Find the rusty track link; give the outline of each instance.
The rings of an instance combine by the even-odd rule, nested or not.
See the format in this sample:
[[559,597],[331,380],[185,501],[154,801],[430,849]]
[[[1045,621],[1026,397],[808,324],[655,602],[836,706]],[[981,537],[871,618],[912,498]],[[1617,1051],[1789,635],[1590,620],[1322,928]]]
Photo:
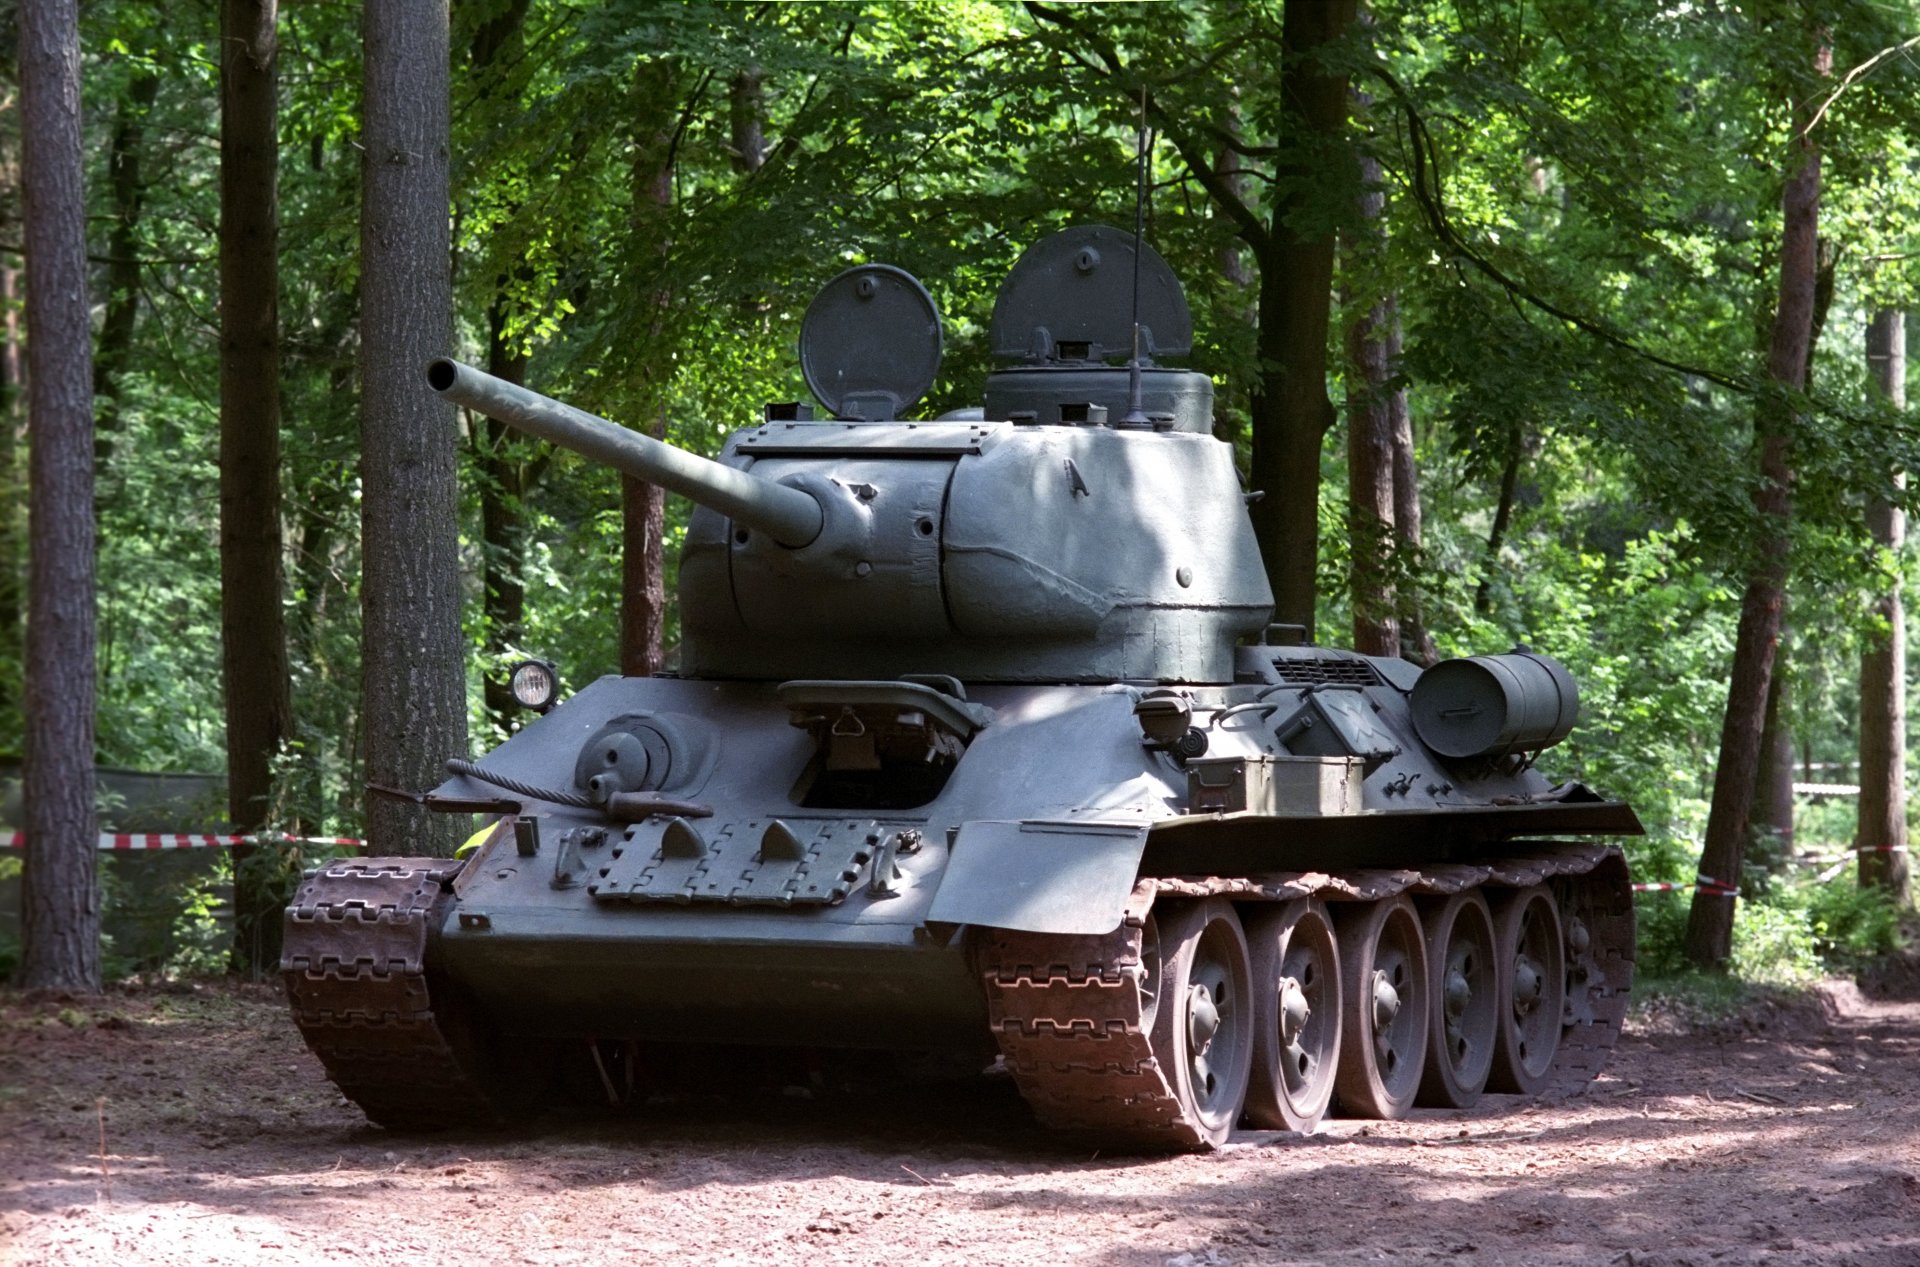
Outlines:
[[1568,1020],[1546,1092],[1551,1095],[1579,1094],[1598,1073],[1618,1037],[1633,973],[1634,913],[1625,860],[1616,846],[1556,846],[1476,864],[1437,866],[1427,871],[1370,871],[1341,874],[1299,873],[1244,879],[1188,877],[1143,881],[1120,928],[1105,936],[1065,936],[982,929],[973,952],[986,994],[992,1031],[1016,1083],[1042,1124],[1096,1138],[1111,1146],[1147,1151],[1203,1148],[1203,1134],[1151,1049],[1155,984],[1144,965],[1145,910],[1154,895],[1193,899],[1217,892],[1244,901],[1320,896],[1335,900],[1383,900],[1402,892],[1453,892],[1476,885],[1523,887],[1544,880],[1552,884],[1563,911],[1581,922],[1585,948],[1570,953]]
[[308,875],[287,910],[281,970],[296,1024],[334,1083],[376,1123],[392,1129],[429,1130],[494,1125],[501,1117],[462,1055],[457,1014],[431,991],[426,966],[427,949],[453,897],[450,886],[462,863],[425,857],[339,860]]
[[1109,935],[1071,937],[985,929],[975,952],[987,993],[990,1025],[1017,1084],[1043,1125],[1096,1136],[1118,1146],[1153,1151],[1192,1149],[1204,1142],[1189,1107],[1182,1103],[1150,1047],[1155,988],[1142,961],[1143,926],[1124,924]]
[[1550,881],[1565,923],[1577,920],[1585,938],[1569,931],[1569,942],[1585,942],[1585,946],[1568,945],[1568,1019],[1545,1093],[1551,1096],[1581,1095],[1600,1072],[1618,1038],[1628,1004],[1634,969],[1635,913],[1628,869],[1620,851],[1610,849],[1591,870]]

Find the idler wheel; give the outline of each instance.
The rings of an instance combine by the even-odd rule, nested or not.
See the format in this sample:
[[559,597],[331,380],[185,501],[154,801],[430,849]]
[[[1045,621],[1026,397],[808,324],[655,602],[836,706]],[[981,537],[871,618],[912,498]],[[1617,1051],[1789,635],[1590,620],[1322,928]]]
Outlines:
[[1338,1061],[1341,1030],[1339,959],[1332,920],[1325,905],[1317,899],[1300,899],[1260,913],[1249,922],[1247,930],[1256,1000],[1252,1074],[1247,1095],[1246,1118],[1253,1127],[1310,1132],[1329,1108]]
[[1432,1002],[1426,1063],[1416,1101],[1422,1107],[1469,1108],[1479,1099],[1490,1075],[1499,1016],[1498,973],[1491,910],[1479,890],[1467,890],[1424,905],[1426,944],[1430,967],[1429,996]]
[[1242,1113],[1251,1066],[1255,1021],[1247,940],[1233,906],[1223,899],[1213,898],[1171,909],[1157,920],[1160,968],[1154,988],[1151,1048],[1207,1145],[1222,1143]]
[[1557,906],[1549,888],[1538,885],[1501,895],[1493,907],[1499,985],[1498,1024],[1488,1087],[1495,1091],[1534,1095],[1545,1087],[1558,1049],[1564,1020],[1566,984],[1563,933]]
[[1342,905],[1337,920],[1342,996],[1342,1037],[1335,1085],[1343,1111],[1353,1116],[1384,1119],[1401,1118],[1412,1108],[1420,1084],[1427,1050],[1428,976],[1423,929],[1413,903],[1404,895],[1387,901]]

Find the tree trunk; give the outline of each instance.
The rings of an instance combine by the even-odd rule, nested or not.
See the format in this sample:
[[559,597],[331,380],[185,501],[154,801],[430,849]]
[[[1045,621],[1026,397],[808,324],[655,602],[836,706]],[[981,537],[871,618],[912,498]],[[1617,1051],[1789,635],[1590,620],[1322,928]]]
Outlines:
[[[457,425],[454,407],[424,388],[424,365],[452,347],[449,218],[449,36],[447,0],[423,0],[411,5],[371,4],[364,9],[364,98],[361,243],[361,406],[363,702],[367,782],[411,791],[432,787],[444,778],[444,759],[468,750],[458,556]],[[368,803],[368,837],[375,852],[448,855],[459,840],[460,824],[391,798],[373,797]]]
[[[1730,957],[1734,909],[1747,844],[1766,703],[1775,659],[1787,570],[1792,503],[1790,451],[1795,421],[1790,393],[1803,388],[1813,330],[1819,265],[1817,235],[1821,166],[1819,147],[1804,125],[1805,111],[1797,111],[1793,169],[1784,187],[1779,296],[1770,335],[1767,372],[1777,392],[1762,396],[1755,408],[1759,479],[1752,495],[1759,522],[1756,556],[1743,597],[1705,842],[1685,940],[1685,952],[1690,962],[1703,967],[1722,967]],[[1830,62],[1830,52],[1821,51],[1820,62]]]
[[[657,485],[622,476],[623,545],[623,583],[621,673],[627,676],[651,676],[664,668],[665,589],[664,584],[664,495]],[[664,436],[664,425],[651,428],[656,438]]]
[[[220,441],[222,642],[227,744],[228,814],[236,830],[248,833],[268,826],[273,792],[272,765],[292,731],[283,605],[283,555],[280,514],[280,340],[277,300],[277,0],[221,0]],[[236,966],[254,974],[279,960],[280,910],[285,898],[265,877],[252,845],[234,849]]]
[[[1391,554],[1395,543],[1394,440],[1390,401],[1393,392],[1386,334],[1389,312],[1385,298],[1364,303],[1355,296],[1375,293],[1386,242],[1384,223],[1385,195],[1380,164],[1369,152],[1359,156],[1360,191],[1357,225],[1345,242],[1342,258],[1347,281],[1342,298],[1355,306],[1345,334],[1348,431],[1349,572],[1354,648],[1368,655],[1399,656],[1400,634],[1394,580],[1399,571]],[[1366,105],[1366,94],[1355,93],[1356,104]]]
[[97,992],[101,986],[100,927],[94,794],[95,555],[90,324],[86,263],[77,0],[20,0],[18,43],[23,141],[23,222],[27,277],[30,560],[25,685],[27,723],[23,774],[24,828],[27,840],[22,889],[20,986]]
[[[510,428],[490,417],[482,423],[485,441],[480,447],[483,593],[486,624],[484,648],[487,667],[484,688],[487,710],[500,730],[507,731],[521,708],[513,696],[508,675],[497,668],[505,657],[525,640],[525,587],[522,569],[527,537],[523,500],[530,483],[530,465],[511,456],[518,441]],[[488,373],[523,386],[530,357],[507,337],[507,299],[503,277],[489,309]]]
[[[0,255],[0,729],[15,734],[24,652],[22,633],[22,581],[25,482],[18,473],[23,382],[18,313],[18,271],[13,254]],[[0,215],[10,236],[19,234],[18,111],[6,111],[0,118]]]
[[21,357],[18,315],[18,271],[10,258],[0,261],[0,322],[4,323],[4,345],[0,347],[0,608],[0,727],[13,734],[15,715],[20,706],[24,647],[23,638],[22,574],[24,535],[22,494],[26,487],[18,472],[22,392]]
[[1783,623],[1768,692],[1763,724],[1752,828],[1770,833],[1783,856],[1792,852],[1795,841],[1794,803],[1793,788],[1795,759],[1793,737],[1788,721],[1789,697],[1789,675],[1785,658],[1792,636]]
[[[1908,898],[1909,866],[1907,851],[1905,771],[1905,680],[1906,676],[1903,599],[1897,571],[1887,591],[1875,602],[1875,614],[1885,630],[1871,637],[1862,656],[1860,698],[1860,787],[1855,844],[1860,885],[1887,889],[1903,902]],[[1867,331],[1867,355],[1872,379],[1894,409],[1905,410],[1905,314],[1885,309],[1873,315]],[[1898,557],[1904,543],[1904,511],[1877,497],[1868,509],[1868,525],[1876,544]]]
[[[481,471],[482,583],[485,624],[483,647],[485,705],[496,727],[508,732],[520,710],[501,662],[525,641],[525,586],[522,568],[526,552],[527,530],[523,500],[532,483],[535,468],[517,457],[522,443],[508,427],[493,418],[476,422],[485,438],[474,445]],[[523,28],[529,0],[510,0],[506,7],[477,29],[469,46],[470,60],[483,97],[489,97],[502,88],[497,79],[504,63],[523,49]],[[487,372],[517,385],[525,385],[529,360],[527,350],[509,336],[511,275],[499,275],[488,311]]]
[[1481,578],[1476,586],[1474,608],[1477,615],[1486,616],[1491,608],[1491,585],[1493,576],[1502,570],[1500,554],[1508,530],[1517,493],[1519,472],[1527,446],[1519,424],[1515,423],[1510,434],[1510,447],[1503,464],[1496,506],[1487,541],[1486,556]]
[[[1398,571],[1402,655],[1425,667],[1437,663],[1439,658],[1432,634],[1425,626],[1420,586],[1405,583],[1410,573],[1419,570],[1422,553],[1422,514],[1408,393],[1403,385],[1395,385],[1387,398],[1392,446],[1394,502],[1395,556],[1400,564]],[[1385,341],[1388,366],[1397,375],[1402,353],[1403,338],[1396,296],[1390,292],[1385,299]]]
[[735,74],[729,89],[729,118],[732,162],[739,173],[750,176],[760,170],[766,159],[765,124],[766,116],[764,73],[758,65],[749,67]]
[[[622,549],[621,672],[628,676],[648,676],[663,669],[666,602],[664,579],[664,490],[648,482],[622,477]],[[657,60],[642,63],[637,70],[632,97],[636,135],[632,174],[635,259],[650,259],[658,271],[669,253],[673,188],[673,111],[675,75],[670,63]],[[669,300],[662,272],[656,271],[650,299],[655,313],[639,355],[646,414],[655,416],[653,435],[665,438],[665,389],[671,370],[662,345],[664,309]]]
[[1393,435],[1387,397],[1390,393],[1385,343],[1381,329],[1385,319],[1385,304],[1375,304],[1353,317],[1346,335],[1348,370],[1348,466],[1350,573],[1354,649],[1368,655],[1399,656],[1400,642],[1391,550],[1394,542]]
[[[1790,674],[1784,658],[1792,637],[1783,615],[1774,669],[1769,682],[1751,829],[1769,832],[1782,855],[1790,854],[1795,845],[1794,748],[1791,726],[1788,722],[1791,694]],[[1801,374],[1802,390],[1811,390],[1813,358],[1834,293],[1836,253],[1830,241],[1817,240],[1817,258],[1813,310]]]
[[[1274,620],[1304,626],[1311,637],[1314,625],[1318,552],[1318,497],[1322,440],[1335,415],[1325,384],[1335,238],[1331,231],[1304,237],[1290,226],[1291,217],[1309,197],[1312,171],[1282,171],[1284,195],[1272,211],[1266,249],[1261,252],[1258,351],[1261,369],[1250,405],[1252,438],[1251,483],[1264,496],[1249,509],[1275,599]],[[1347,79],[1320,68],[1314,57],[1344,33],[1354,18],[1356,0],[1287,0],[1282,27],[1286,123],[1325,152],[1337,148],[1346,113]]]
[[111,460],[114,434],[120,429],[119,382],[129,359],[139,306],[141,275],[139,224],[147,188],[142,173],[146,119],[156,99],[161,79],[154,72],[135,73],[118,107],[109,145],[108,173],[113,225],[108,237],[107,292],[92,370],[96,417],[94,444],[97,476],[104,476]]

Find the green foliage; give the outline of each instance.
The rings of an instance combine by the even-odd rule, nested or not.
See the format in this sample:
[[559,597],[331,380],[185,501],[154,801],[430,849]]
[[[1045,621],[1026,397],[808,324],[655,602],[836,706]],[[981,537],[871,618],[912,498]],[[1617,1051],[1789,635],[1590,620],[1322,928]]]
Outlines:
[[211,876],[187,887],[180,895],[178,911],[171,925],[169,951],[157,970],[161,976],[172,978],[213,975],[226,971],[231,955],[232,933],[216,918],[224,900],[220,886]]
[[1766,902],[1740,902],[1735,913],[1732,959],[1728,969],[1736,977],[1755,984],[1787,987],[1805,985],[1818,977],[1822,966],[1814,943],[1813,929],[1799,912]]
[[1830,883],[1802,888],[1795,896],[1805,903],[1802,908],[1816,951],[1828,966],[1843,970],[1898,949],[1900,942],[1900,908],[1884,889],[1859,885],[1855,866],[1851,863]]
[[[1738,595],[1752,542],[1751,445],[1792,99],[1835,92],[1843,75],[1920,28],[1920,4],[1823,0],[1805,21],[1781,8],[1380,0],[1373,21],[1327,54],[1365,90],[1354,132],[1385,170],[1387,245],[1342,266],[1330,348],[1359,306],[1398,296],[1427,538],[1392,567],[1449,654],[1533,645],[1566,661],[1583,687],[1584,722],[1548,763],[1635,804],[1649,833],[1628,847],[1640,878],[1691,880],[1713,772]],[[1192,364],[1215,376],[1222,434],[1242,445],[1257,360],[1244,230],[1219,195],[1222,172],[1258,221],[1286,206],[1292,231],[1352,226],[1356,187],[1344,178],[1314,181],[1285,107],[1280,2],[1076,6],[1062,24],[1008,4],[530,2],[516,34],[482,58],[483,33],[517,6],[479,0],[455,6],[454,207],[458,355],[483,362],[494,310],[532,385],[708,453],[770,401],[803,397],[792,345],[814,288],[849,263],[885,259],[920,275],[944,311],[947,357],[925,411],[978,402],[994,291],[1025,245],[1068,222],[1131,222],[1137,91],[1204,145],[1182,149],[1164,125],[1153,136],[1148,235],[1186,281],[1197,333]],[[110,132],[137,75],[160,81],[144,119],[142,207],[128,229],[141,263],[137,320],[116,381],[100,476],[100,753],[103,761],[160,771],[222,767],[217,478],[215,10],[98,0],[83,12],[91,252],[111,254]],[[284,511],[294,740],[277,765],[275,825],[357,835],[360,818],[357,347],[358,27],[346,8],[291,5],[280,10]],[[1913,59],[1898,56],[1847,82],[1823,114],[1823,234],[1835,252],[1835,293],[1800,414],[1789,712],[1796,745],[1814,761],[1843,761],[1857,748],[1852,695],[1872,597],[1914,562],[1871,546],[1860,508],[1920,461],[1920,433],[1867,391],[1859,332],[1870,312],[1920,294]],[[463,418],[464,557],[475,744],[494,740],[478,684],[523,652],[555,659],[570,689],[616,669],[620,487],[606,470],[515,440],[497,455]],[[1739,929],[1744,964],[1789,976],[1886,945],[1893,921],[1880,899],[1755,871]],[[123,955],[122,971],[188,971],[213,965],[214,881],[194,878],[141,895],[108,881],[115,908],[165,900],[182,913],[161,954]],[[1319,568],[1325,629],[1347,625],[1344,436],[1336,425],[1326,437]],[[520,545],[486,541],[479,494],[497,458],[526,468]],[[1641,905],[1648,967],[1671,969],[1685,902],[1659,894]],[[492,629],[480,595],[489,556],[526,586],[523,627]],[[735,87],[758,83],[767,153],[755,169],[737,148]],[[670,205],[652,205],[642,169],[664,136],[672,152]],[[1802,838],[1849,839],[1837,806],[1803,817]],[[255,855],[284,891],[302,856],[287,849]],[[0,701],[0,752],[20,748],[18,701]],[[0,681],[18,680],[19,639],[0,629]],[[1813,71],[1813,27],[1833,39],[1835,76]],[[1507,473],[1515,491],[1502,541],[1489,543]],[[668,504],[669,559],[686,529],[686,505]]]
[[[1750,986],[1798,987],[1828,973],[1847,973],[1900,948],[1900,909],[1883,890],[1860,888],[1851,862],[1844,869],[1824,878],[1786,868],[1751,887],[1736,907],[1731,978]],[[1646,893],[1637,902],[1639,956],[1636,966],[1639,974],[1657,981],[1685,977],[1692,971],[1683,954],[1689,896],[1682,893]]]

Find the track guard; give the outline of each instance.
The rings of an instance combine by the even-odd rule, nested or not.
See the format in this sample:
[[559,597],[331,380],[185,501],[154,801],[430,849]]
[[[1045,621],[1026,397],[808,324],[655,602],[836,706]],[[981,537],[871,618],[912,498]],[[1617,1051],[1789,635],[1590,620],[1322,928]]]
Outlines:
[[927,917],[930,923],[963,924],[1035,933],[1105,934],[1119,926],[1136,879],[1147,836],[1146,825],[1092,821],[1027,820],[1023,821],[975,821],[962,827],[952,849],[952,855]]

